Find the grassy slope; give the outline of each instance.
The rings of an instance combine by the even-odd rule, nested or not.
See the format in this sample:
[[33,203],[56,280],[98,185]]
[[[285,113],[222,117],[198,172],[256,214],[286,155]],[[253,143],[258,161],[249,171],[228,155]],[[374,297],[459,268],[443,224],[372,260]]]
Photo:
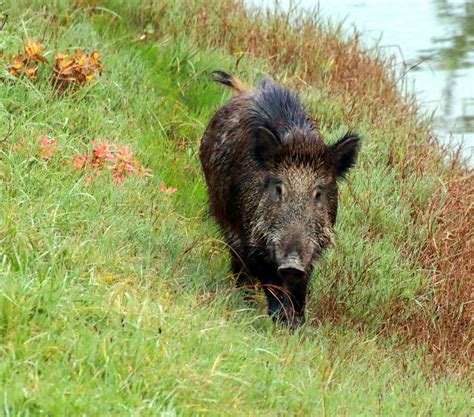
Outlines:
[[[222,52],[195,48],[181,26],[182,36],[150,35],[148,40],[138,41],[142,32],[129,8],[116,1],[87,13],[60,2],[43,10],[40,3],[27,10],[20,1],[7,6],[10,18],[0,37],[4,51],[14,53],[26,35],[44,34],[49,51],[77,47],[101,51],[107,71],[99,82],[64,98],[51,95],[46,73],[35,86],[25,80],[0,85],[0,138],[7,137],[0,145],[0,356],[1,405],[5,415],[232,415],[469,415],[469,385],[452,375],[433,380],[419,370],[423,359],[414,352],[400,351],[376,335],[382,312],[400,298],[413,302],[425,277],[403,250],[401,229],[411,222],[408,210],[399,204],[402,192],[393,173],[377,162],[384,147],[381,133],[363,124],[357,127],[373,141],[366,141],[360,167],[342,193],[337,245],[319,269],[309,310],[310,318],[337,281],[348,317],[368,323],[359,333],[346,323],[336,325],[326,321],[319,326],[309,326],[292,335],[272,327],[263,313],[263,301],[252,310],[233,289],[224,247],[206,209],[206,194],[197,156],[198,142],[208,119],[227,96],[217,87],[208,84],[205,72],[213,68],[230,68],[235,59]],[[90,186],[70,165],[70,157],[98,137],[133,146],[141,162],[154,170],[153,179],[133,178],[117,187],[106,174]],[[322,119],[324,134],[332,140],[346,128],[342,113],[324,91],[306,93],[307,100]],[[34,156],[35,135],[44,133],[58,140],[61,156],[47,162]],[[265,61],[242,59],[241,72],[251,79],[269,68]],[[348,194],[364,199],[366,192],[375,195],[369,213]],[[179,3],[168,16],[168,25],[179,24]],[[179,189],[170,196],[159,192],[160,181]],[[429,182],[416,184],[421,197],[429,194]],[[400,125],[398,135],[403,136],[405,127]]]

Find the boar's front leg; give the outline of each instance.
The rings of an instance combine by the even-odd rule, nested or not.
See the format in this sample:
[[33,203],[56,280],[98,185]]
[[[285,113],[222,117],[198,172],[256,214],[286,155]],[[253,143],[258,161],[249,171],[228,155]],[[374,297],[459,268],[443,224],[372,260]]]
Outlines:
[[236,280],[236,284],[237,288],[242,289],[247,289],[255,287],[256,283],[254,279],[252,278],[248,269],[244,261],[245,257],[242,253],[242,243],[240,236],[229,229],[225,231],[225,235],[227,243],[229,248],[229,252],[231,261],[231,273],[235,276]]
[[[250,281],[254,286],[257,279],[260,282],[267,298],[268,308],[268,314],[272,317],[273,321],[295,328],[304,323],[304,314],[308,282],[305,276],[296,276],[291,274],[285,275],[279,274],[275,265],[270,261],[257,254],[245,256],[246,262],[240,271],[240,279]],[[238,259],[233,258],[232,262],[234,273],[238,270]]]
[[242,289],[246,289],[253,288],[256,284],[255,280],[250,276],[249,272],[243,263],[240,256],[235,252],[231,249],[231,269],[232,273],[236,278],[236,287]]
[[305,309],[307,294],[308,284],[307,280],[302,280],[295,282],[286,282],[285,287],[289,294],[289,301],[291,305],[291,312],[293,313],[292,320],[292,326],[296,327],[303,324],[305,321]]
[[274,321],[288,326],[294,329],[303,324],[305,320],[305,305],[306,301],[307,285],[303,282],[291,285],[280,280],[272,280],[273,282],[268,282],[264,284],[264,288],[268,303],[268,312]]
[[287,279],[278,274],[273,265],[267,263],[261,261],[253,263],[252,271],[262,284],[268,303],[268,313],[275,322],[279,322],[289,326],[295,328],[304,323],[304,314],[308,284],[306,279]]

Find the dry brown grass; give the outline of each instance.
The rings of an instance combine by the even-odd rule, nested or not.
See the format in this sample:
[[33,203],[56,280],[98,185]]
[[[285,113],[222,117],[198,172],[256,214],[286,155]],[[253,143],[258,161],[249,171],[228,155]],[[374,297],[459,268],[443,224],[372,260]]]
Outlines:
[[[296,83],[309,84],[314,87],[324,86],[333,97],[344,97],[346,120],[352,124],[357,123],[367,116],[378,118],[378,112],[373,109],[385,109],[395,107],[404,114],[409,106],[403,103],[397,90],[395,77],[387,77],[387,63],[363,53],[358,33],[341,42],[340,29],[329,31],[312,16],[308,16],[303,13],[290,16],[286,14],[273,14],[257,13],[248,10],[241,1],[227,0],[221,3],[221,7],[203,6],[196,13],[192,13],[188,24],[198,28],[198,42],[220,48],[224,47],[235,56],[247,56],[267,59],[276,74],[286,73]],[[364,103],[373,107],[369,113],[356,108],[356,103]],[[348,96],[355,100],[347,100]]]
[[431,314],[424,317],[414,317],[409,325],[414,327],[414,335],[418,340],[429,343],[433,350],[442,357],[448,354],[457,358],[464,364],[472,363],[474,356],[473,344],[474,312],[474,250],[473,246],[474,212],[472,205],[474,201],[474,177],[468,169],[459,169],[449,172],[446,185],[448,198],[444,198],[440,189],[436,190],[430,202],[427,212],[432,212],[435,220],[434,231],[425,242],[419,256],[420,261],[431,273],[431,281],[434,294]]

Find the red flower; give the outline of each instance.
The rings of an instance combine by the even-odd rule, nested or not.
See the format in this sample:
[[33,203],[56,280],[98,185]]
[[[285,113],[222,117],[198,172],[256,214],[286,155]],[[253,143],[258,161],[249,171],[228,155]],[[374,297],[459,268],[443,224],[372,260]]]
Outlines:
[[93,141],[92,144],[94,148],[93,153],[93,159],[91,163],[97,167],[101,167],[108,161],[114,161],[115,159],[114,153],[116,148],[115,144],[109,144],[108,140],[104,140],[101,144],[96,141]]
[[41,137],[39,136],[36,138],[39,143],[40,149],[39,154],[45,159],[49,159],[53,157],[56,152],[57,141],[54,139],[50,139],[46,136]]
[[73,158],[73,165],[77,170],[81,170],[82,169],[89,163],[90,163],[90,160],[88,152],[87,152],[83,155],[75,155]]
[[[151,170],[140,165],[137,160],[133,158],[133,151],[127,146],[120,147],[105,140],[100,143],[96,141],[91,142],[93,146],[92,156],[87,152],[82,155],[75,155],[73,158],[73,166],[77,169],[99,170],[105,167],[111,170],[114,180],[118,183],[122,182],[133,173],[139,176],[151,176]],[[87,182],[92,181],[95,177],[95,173],[88,177]]]
[[171,194],[177,192],[177,188],[170,187],[166,187],[166,186],[162,181],[160,184],[160,191],[167,194]]

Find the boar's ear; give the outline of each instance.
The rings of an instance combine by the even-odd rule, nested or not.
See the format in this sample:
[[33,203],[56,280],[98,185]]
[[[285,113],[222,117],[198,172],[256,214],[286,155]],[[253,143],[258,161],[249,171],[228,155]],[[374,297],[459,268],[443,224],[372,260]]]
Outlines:
[[330,145],[329,149],[332,155],[336,171],[337,178],[344,178],[350,168],[351,168],[355,165],[360,146],[360,137],[355,133],[348,132],[348,133],[334,144]]
[[259,163],[265,168],[271,160],[276,154],[280,145],[280,143],[275,135],[269,130],[263,127],[259,127],[256,133],[254,149],[254,154],[257,161]]

